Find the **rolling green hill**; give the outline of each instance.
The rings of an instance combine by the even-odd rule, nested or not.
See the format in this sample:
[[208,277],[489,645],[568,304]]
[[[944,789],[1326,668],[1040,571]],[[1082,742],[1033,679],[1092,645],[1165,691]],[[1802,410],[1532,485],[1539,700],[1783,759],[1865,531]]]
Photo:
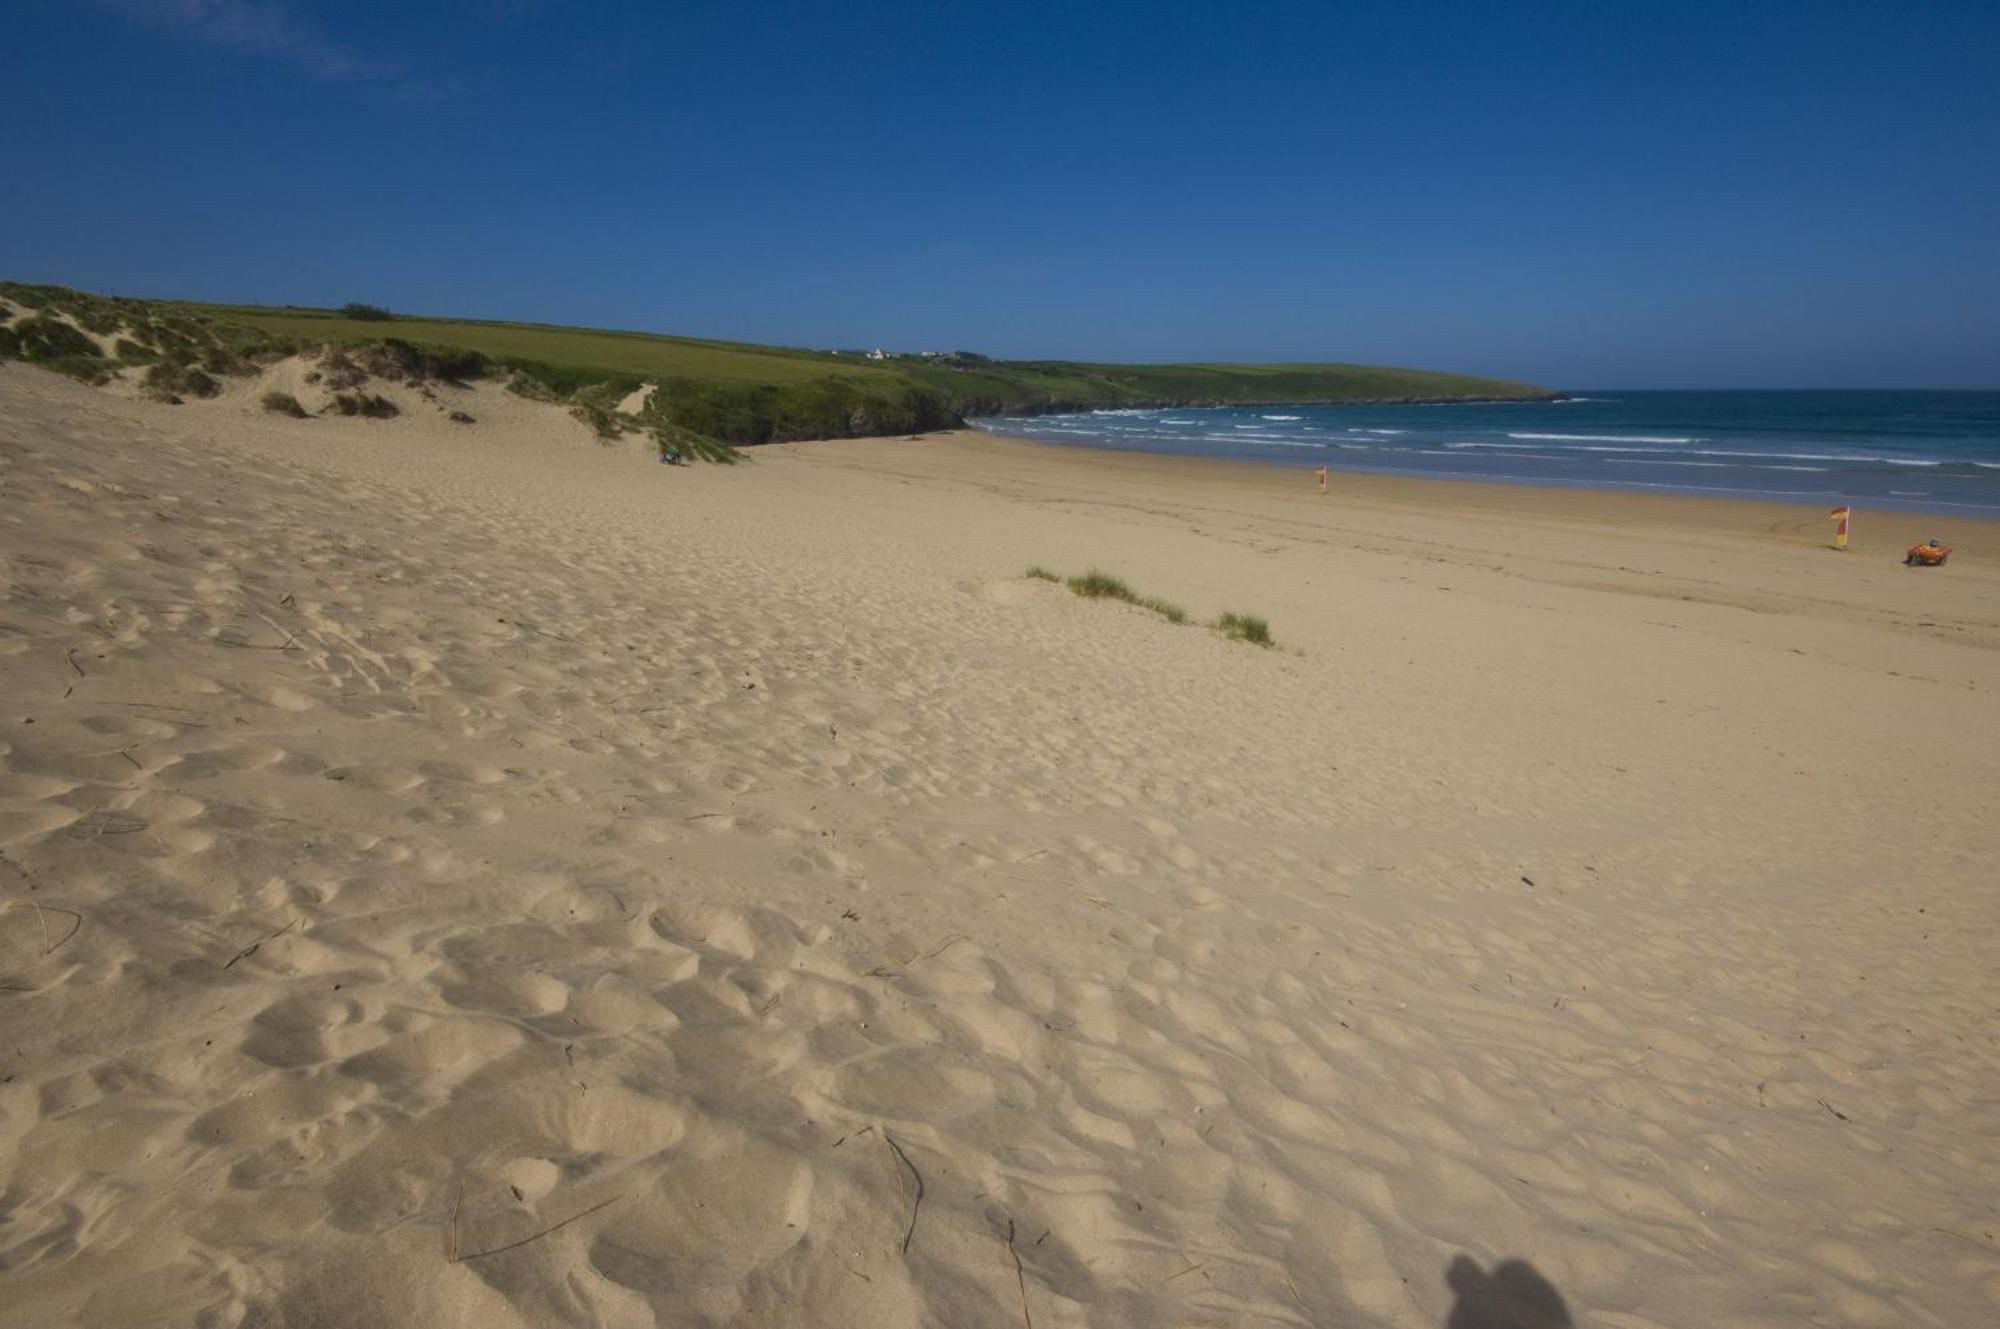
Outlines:
[[[362,348],[388,343],[448,361],[457,374],[504,373],[517,391],[572,403],[602,427],[619,427],[608,405],[643,383],[658,383],[643,420],[631,422],[674,437],[730,444],[922,431],[959,425],[968,416],[1114,407],[1549,398],[1557,394],[1527,384],[1427,371],[1340,364],[1101,364],[1055,361],[999,361],[968,353],[870,360],[860,355],[652,334],[520,323],[387,315],[352,305],[344,310],[127,300],[43,286],[0,283],[0,300],[33,315],[58,312],[91,331],[125,337],[119,357],[128,365],[199,354],[250,363],[317,345]],[[24,317],[0,333],[0,356],[38,357],[81,376],[112,372],[119,363],[53,336],[28,346],[16,329],[38,320]]]

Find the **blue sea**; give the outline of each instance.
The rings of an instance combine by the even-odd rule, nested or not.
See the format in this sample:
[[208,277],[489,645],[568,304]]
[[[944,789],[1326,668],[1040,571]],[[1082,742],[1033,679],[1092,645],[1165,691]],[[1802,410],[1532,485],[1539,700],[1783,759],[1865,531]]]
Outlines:
[[2000,519],[2000,391],[1638,391],[1598,390],[1553,403],[1193,408],[1106,411],[974,420],[984,430],[1060,444],[1247,460],[1303,467],[1487,481],[1654,491],[1946,512]]

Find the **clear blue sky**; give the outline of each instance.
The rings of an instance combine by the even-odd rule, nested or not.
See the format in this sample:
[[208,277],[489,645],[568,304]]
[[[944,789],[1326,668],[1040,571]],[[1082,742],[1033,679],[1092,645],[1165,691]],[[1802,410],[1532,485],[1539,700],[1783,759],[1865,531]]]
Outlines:
[[404,5],[365,0],[8,0],[1,60],[0,275],[130,294],[320,304],[366,299],[401,310],[619,326],[774,342],[1116,359],[1355,360],[1495,373],[1560,386],[2000,386],[2000,3],[1323,4],[1187,3],[636,4],[469,0]]

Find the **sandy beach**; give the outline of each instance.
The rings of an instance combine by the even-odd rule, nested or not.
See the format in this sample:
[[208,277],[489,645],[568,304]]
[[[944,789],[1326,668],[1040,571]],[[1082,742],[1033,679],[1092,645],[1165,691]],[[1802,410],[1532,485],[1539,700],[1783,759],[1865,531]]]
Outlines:
[[[758,448],[745,466],[668,468],[498,388],[440,389],[476,426],[412,399],[398,420],[282,419],[255,409],[256,384],[173,408],[7,364],[0,389],[0,1326],[997,1326],[1967,1326],[2000,1322],[2000,576],[1994,523],[1862,512],[1842,554],[1820,508],[1338,475],[1323,498],[1306,471],[1048,448],[971,433]],[[1206,621],[1228,610],[1269,619],[1272,650],[1023,576],[1106,570]],[[1959,549],[1943,570],[1904,569],[1901,548],[1935,534]]]

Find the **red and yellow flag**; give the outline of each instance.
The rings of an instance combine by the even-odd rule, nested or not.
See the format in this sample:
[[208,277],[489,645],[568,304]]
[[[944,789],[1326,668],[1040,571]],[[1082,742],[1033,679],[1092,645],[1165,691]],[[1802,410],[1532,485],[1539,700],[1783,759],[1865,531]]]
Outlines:
[[1846,549],[1848,541],[1851,511],[1849,505],[1842,505],[1829,511],[1829,518],[1837,523],[1835,533],[1835,548]]

